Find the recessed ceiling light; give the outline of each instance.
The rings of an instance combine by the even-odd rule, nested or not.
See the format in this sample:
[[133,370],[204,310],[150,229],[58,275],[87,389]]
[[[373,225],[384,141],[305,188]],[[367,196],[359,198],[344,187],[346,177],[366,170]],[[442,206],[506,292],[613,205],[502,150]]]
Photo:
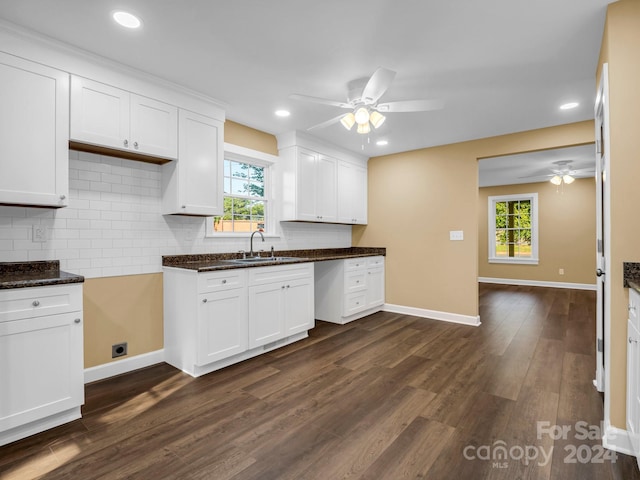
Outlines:
[[559,108],[562,110],[567,110],[575,108],[579,106],[579,103],[577,102],[569,102],[571,103],[566,103],[560,106]]
[[112,14],[113,19],[120,25],[126,28],[132,29],[136,29],[141,27],[142,23],[140,19],[136,16],[128,12],[122,11],[114,11]]
[[386,140],[378,140],[376,143],[376,145],[380,146],[384,146],[388,145],[388,141]]
[[290,112],[286,110],[277,110],[276,112],[275,110],[275,115],[281,117],[286,117],[290,116]]

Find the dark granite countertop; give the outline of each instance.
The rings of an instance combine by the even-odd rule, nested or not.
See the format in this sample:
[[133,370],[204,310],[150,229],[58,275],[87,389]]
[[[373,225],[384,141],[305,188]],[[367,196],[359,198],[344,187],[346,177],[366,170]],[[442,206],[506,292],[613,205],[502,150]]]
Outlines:
[[[236,253],[204,254],[163,256],[162,266],[194,270],[200,272],[219,270],[288,264],[313,262],[382,255],[386,255],[386,248],[358,247],[351,247],[347,248],[318,249],[308,250],[287,250],[274,252],[275,257],[298,257],[299,260],[264,262],[253,264],[246,264],[230,263],[225,261],[242,258],[240,254]],[[263,256],[268,257],[271,253],[263,252]]]
[[632,288],[640,293],[640,263],[636,262],[623,262],[623,287],[628,288]]
[[61,271],[59,267],[59,261],[53,261],[13,262],[0,262],[0,289],[7,289],[46,286],[63,284],[78,283],[84,282],[84,277],[79,275]]

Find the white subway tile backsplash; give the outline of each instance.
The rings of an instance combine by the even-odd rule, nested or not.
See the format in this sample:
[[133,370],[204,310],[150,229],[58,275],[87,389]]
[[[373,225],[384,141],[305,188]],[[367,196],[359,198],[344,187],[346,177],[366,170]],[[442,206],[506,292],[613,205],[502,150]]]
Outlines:
[[[0,206],[0,261],[43,260],[59,259],[62,269],[83,275],[88,278],[162,272],[161,255],[232,252],[241,249],[248,250],[249,237],[205,237],[205,228],[210,228],[209,221],[199,217],[163,216],[161,204],[162,166],[88,153],[71,151],[69,155],[70,175],[69,207],[59,209],[43,209],[14,206]],[[347,247],[351,245],[351,226],[296,223],[285,222],[279,225],[279,238],[267,237],[263,247],[266,251],[273,245],[276,250],[294,249]],[[40,243],[31,241],[33,225],[45,225],[48,229],[48,241]]]

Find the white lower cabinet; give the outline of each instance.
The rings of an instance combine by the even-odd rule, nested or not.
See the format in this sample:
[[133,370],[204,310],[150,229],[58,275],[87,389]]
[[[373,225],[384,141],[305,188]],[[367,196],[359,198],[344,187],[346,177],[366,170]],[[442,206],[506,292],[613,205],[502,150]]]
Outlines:
[[315,313],[316,319],[335,323],[344,324],[379,311],[385,303],[384,256],[372,256],[322,262],[318,262],[315,267]]
[[82,321],[82,284],[0,290],[0,446],[81,417],[80,407],[84,402],[83,329]]
[[195,377],[208,373],[306,337],[307,331],[314,327],[313,304],[313,263],[291,265],[244,268],[199,273],[193,270],[165,267],[163,271],[164,297],[164,321],[165,361]]
[[276,342],[286,337],[305,332],[314,327],[314,286],[313,263],[307,263],[282,266],[264,267],[253,269],[249,274],[249,347],[254,348]]
[[631,288],[629,291],[629,308],[628,331],[627,354],[627,394],[626,417],[627,429],[631,443],[633,452],[636,457],[640,458],[640,342],[640,304],[640,294]]

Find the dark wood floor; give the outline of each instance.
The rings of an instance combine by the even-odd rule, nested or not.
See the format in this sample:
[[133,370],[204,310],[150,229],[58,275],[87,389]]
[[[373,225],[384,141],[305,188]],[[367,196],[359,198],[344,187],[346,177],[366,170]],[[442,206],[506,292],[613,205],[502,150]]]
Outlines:
[[[633,458],[621,455],[603,459],[599,439],[582,440],[576,427],[589,426],[593,433],[603,417],[601,396],[594,390],[594,292],[512,286],[480,285],[481,327],[477,328],[382,312],[344,326],[318,322],[309,339],[195,380],[165,364],[88,385],[82,420],[0,448],[0,479],[214,479],[383,479],[416,478],[441,479],[639,479]],[[553,439],[549,434],[537,431],[537,422],[571,428],[564,438]]]

